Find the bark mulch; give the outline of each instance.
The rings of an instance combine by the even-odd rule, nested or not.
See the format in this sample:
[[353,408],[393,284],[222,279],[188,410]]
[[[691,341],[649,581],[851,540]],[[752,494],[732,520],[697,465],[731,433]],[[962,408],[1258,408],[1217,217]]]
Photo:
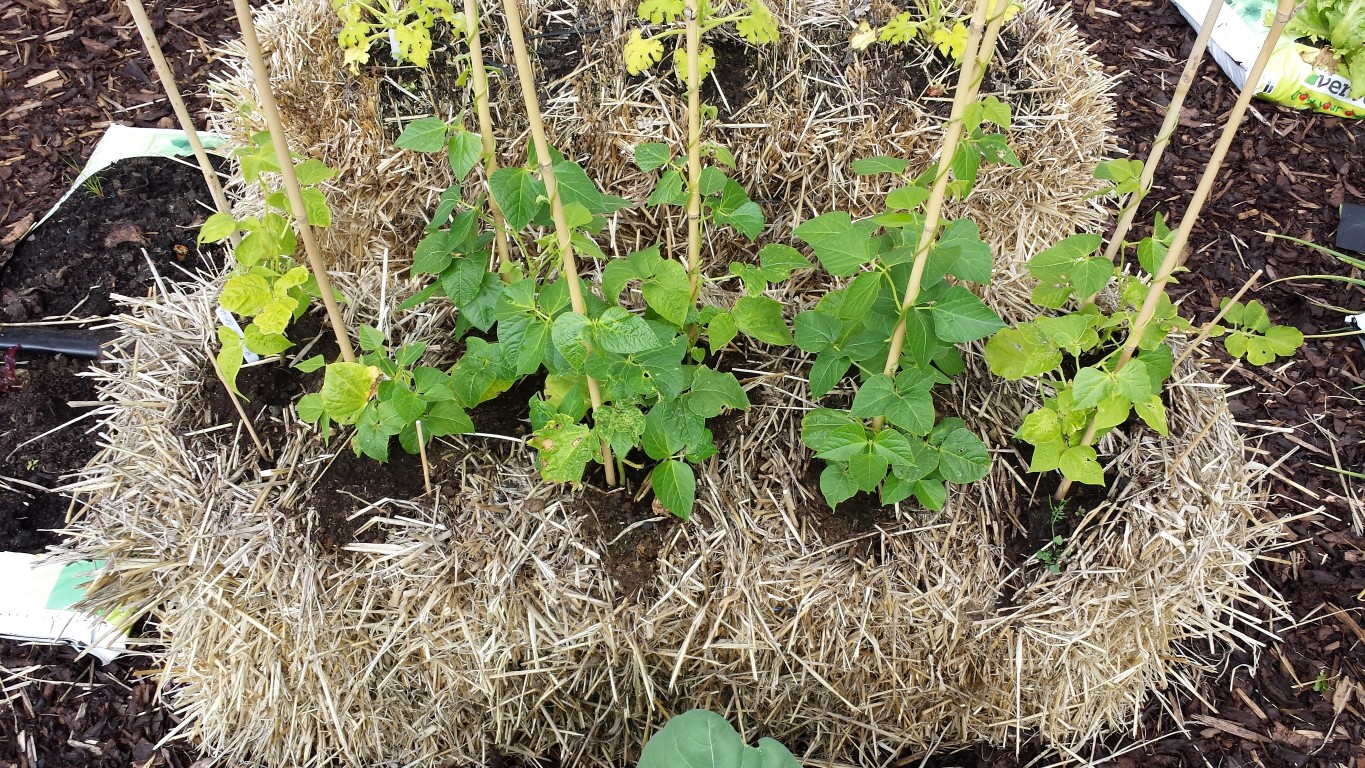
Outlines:
[[[1320,766],[1365,768],[1365,554],[1360,483],[1331,470],[1365,468],[1361,445],[1365,354],[1356,338],[1312,339],[1292,362],[1258,370],[1220,359],[1233,390],[1232,411],[1248,428],[1257,461],[1273,466],[1271,513],[1286,520],[1287,545],[1256,565],[1266,590],[1287,600],[1287,612],[1269,621],[1277,639],[1255,655],[1208,656],[1214,670],[1194,697],[1169,695],[1175,706],[1150,706],[1139,734],[1114,739],[1094,754],[1115,756],[1098,764],[1126,766]],[[1340,202],[1365,203],[1365,122],[1347,122],[1256,102],[1240,134],[1194,238],[1190,268],[1177,292],[1195,315],[1204,320],[1258,268],[1267,274],[1251,297],[1262,300],[1276,319],[1315,335],[1345,328],[1337,307],[1365,311],[1365,295],[1358,288],[1322,281],[1267,283],[1276,278],[1319,273],[1352,274],[1344,265],[1309,250],[1265,237],[1267,230],[1330,245]],[[27,216],[38,217],[54,202],[109,120],[142,125],[169,124],[169,112],[130,21],[118,2],[91,4],[67,0],[11,0],[0,5],[0,237],[2,262]],[[0,705],[0,766],[189,765],[197,757],[190,748],[153,749],[173,720],[152,703],[152,683],[139,677],[131,661],[101,668],[64,650],[39,650],[0,642],[5,698]],[[1169,0],[1070,0],[1076,21],[1119,82],[1118,144],[1136,157],[1144,157],[1194,35]],[[1235,93],[1211,61],[1203,65],[1141,221],[1158,209],[1178,218]],[[202,91],[211,45],[234,34],[230,3],[150,1],[158,31],[197,113],[205,104]],[[1011,766],[1031,763],[1038,745],[1026,744],[1018,750],[985,747],[929,758],[927,765]],[[43,682],[10,690],[20,674]]]

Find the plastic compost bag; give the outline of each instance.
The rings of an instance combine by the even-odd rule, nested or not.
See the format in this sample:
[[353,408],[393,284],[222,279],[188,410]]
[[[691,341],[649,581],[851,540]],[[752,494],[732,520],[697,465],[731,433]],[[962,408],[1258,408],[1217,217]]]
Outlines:
[[127,635],[120,627],[126,625],[129,615],[120,611],[108,616],[96,616],[77,609],[76,605],[85,595],[86,587],[102,567],[102,562],[78,561],[64,564],[48,561],[37,555],[0,551],[0,582],[6,586],[0,597],[0,637],[46,643],[66,643],[85,650],[105,664],[127,651]]
[[[1316,47],[1296,42],[1288,29],[1275,48],[1257,88],[1257,95],[1262,99],[1287,106],[1347,118],[1365,118],[1365,99],[1350,98],[1351,82],[1346,75],[1346,64],[1339,63],[1326,47]],[[1256,58],[1268,32],[1267,19],[1275,13],[1277,0],[1225,0],[1210,41],[1210,51],[1222,69],[1239,88],[1245,88],[1248,70]],[[1190,24],[1197,29],[1208,11],[1210,0],[1175,0],[1177,6]]]

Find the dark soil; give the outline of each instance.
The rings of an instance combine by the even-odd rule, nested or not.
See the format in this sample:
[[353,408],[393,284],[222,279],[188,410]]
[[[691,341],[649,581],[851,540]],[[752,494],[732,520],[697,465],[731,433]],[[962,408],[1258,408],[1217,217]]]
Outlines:
[[[315,515],[314,541],[327,550],[336,551],[354,542],[363,543],[382,540],[382,532],[373,527],[360,531],[369,517],[360,510],[382,499],[413,499],[421,497],[425,492],[420,457],[408,454],[395,441],[390,447],[389,461],[381,464],[365,456],[357,456],[344,439],[336,443],[337,455],[302,505]],[[383,508],[372,511],[376,514],[383,514]]]
[[575,508],[592,512],[585,520],[588,530],[600,540],[603,562],[620,598],[647,600],[657,596],[657,557],[671,528],[680,522],[654,502],[652,493],[636,499],[639,484],[637,479],[609,492],[594,483],[587,483],[575,501]]
[[[26,323],[57,317],[106,316],[116,309],[110,294],[144,295],[156,281],[149,261],[163,280],[174,280],[205,266],[195,243],[195,230],[206,214],[194,202],[208,196],[198,169],[162,158],[137,158],[114,165],[100,174],[100,183],[77,189],[54,215],[17,244],[12,257],[0,272],[0,315],[5,322]],[[21,351],[19,357],[26,386],[0,396],[0,443],[8,447],[0,457],[0,474],[11,489],[0,488],[0,508],[10,513],[0,518],[0,549],[36,552],[57,541],[47,530],[62,526],[70,498],[42,490],[59,484],[61,477],[80,469],[97,451],[97,442],[78,426],[39,438],[76,418],[84,411],[66,404],[95,400],[93,380],[77,375],[89,368],[90,361]]]

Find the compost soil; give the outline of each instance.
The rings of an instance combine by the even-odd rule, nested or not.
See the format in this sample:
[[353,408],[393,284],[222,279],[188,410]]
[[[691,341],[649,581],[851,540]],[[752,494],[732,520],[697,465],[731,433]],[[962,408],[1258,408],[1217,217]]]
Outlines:
[[[134,296],[146,294],[157,278],[175,280],[206,266],[195,244],[195,230],[206,214],[196,201],[208,196],[199,170],[166,158],[136,158],[117,163],[99,174],[96,181],[76,189],[54,215],[18,243],[11,258],[0,270],[0,317],[7,323],[29,323],[55,318],[101,318],[115,311],[114,294]],[[20,351],[22,389],[0,395],[0,442],[7,447],[0,460],[0,508],[9,514],[0,515],[0,549],[33,552],[57,542],[48,529],[61,527],[71,499],[45,490],[58,484],[63,476],[80,469],[98,450],[97,440],[88,431],[93,419],[62,429],[89,411],[89,406],[72,407],[67,403],[95,401],[94,381],[81,374],[89,369],[89,360]],[[61,326],[80,329],[89,322]]]
[[[1288,601],[1288,616],[1270,622],[1279,637],[1258,656],[1208,657],[1217,671],[1202,683],[1198,697],[1170,695],[1176,706],[1154,702],[1141,714],[1138,734],[1113,739],[1094,754],[1126,753],[1097,763],[1124,766],[1365,766],[1365,632],[1359,595],[1365,587],[1365,554],[1357,532],[1363,520],[1358,485],[1323,466],[1365,467],[1360,444],[1363,349],[1355,338],[1312,339],[1290,364],[1255,370],[1220,359],[1234,393],[1232,409],[1239,422],[1272,428],[1253,443],[1254,459],[1267,465],[1283,460],[1272,475],[1272,514],[1295,518],[1285,526],[1290,545],[1256,566],[1259,578]],[[17,0],[0,10],[0,61],[7,76],[0,85],[0,211],[0,252],[54,202],[67,168],[62,158],[83,158],[109,118],[151,126],[170,115],[119,3],[89,9],[68,0]],[[1268,230],[1331,244],[1338,203],[1365,201],[1359,169],[1365,161],[1365,123],[1322,117],[1257,102],[1242,127],[1193,242],[1192,270],[1178,289],[1188,309],[1204,320],[1258,268],[1271,278],[1318,273],[1352,274],[1339,262],[1260,234]],[[5,713],[0,718],[0,766],[189,765],[198,757],[184,745],[148,751],[169,730],[170,716],[148,704],[153,686],[124,661],[102,669],[63,650],[36,650],[0,642],[0,663],[7,669]],[[1070,0],[1075,20],[1119,84],[1118,144],[1140,158],[1154,135],[1194,34],[1168,0]],[[1206,62],[1182,113],[1181,130],[1157,173],[1156,190],[1139,221],[1150,221],[1153,209],[1179,214],[1236,93],[1212,62]],[[196,114],[201,108],[210,45],[228,37],[233,24],[229,3],[152,3],[149,7]],[[1275,319],[1314,333],[1342,328],[1341,315],[1328,306],[1365,309],[1360,289],[1323,281],[1265,286],[1249,295],[1266,303]],[[906,754],[902,765],[1009,766],[1028,764],[1040,750],[1028,741],[1018,748],[984,746],[946,755]],[[82,680],[82,687],[36,682],[13,687],[9,676],[22,672],[34,680]]]

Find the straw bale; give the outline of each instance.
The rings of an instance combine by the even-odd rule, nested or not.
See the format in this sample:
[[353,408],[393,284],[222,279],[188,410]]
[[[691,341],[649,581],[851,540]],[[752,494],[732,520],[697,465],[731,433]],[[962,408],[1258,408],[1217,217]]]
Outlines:
[[[115,370],[103,375],[103,393],[120,406],[104,428],[106,447],[79,483],[92,511],[72,524],[69,555],[109,560],[111,574],[92,592],[93,607],[129,606],[153,614],[172,701],[186,716],[185,731],[213,754],[252,765],[434,765],[487,760],[492,750],[535,758],[557,750],[572,765],[607,766],[637,754],[643,737],[670,714],[699,705],[728,714],[750,733],[782,738],[807,760],[884,766],[901,750],[1039,735],[1059,750],[1079,748],[1105,732],[1133,728],[1152,691],[1186,683],[1200,667],[1181,645],[1192,640],[1216,649],[1257,642],[1233,626],[1257,600],[1248,568],[1274,532],[1260,520],[1237,432],[1219,387],[1188,365],[1170,392],[1171,435],[1114,432],[1101,447],[1116,481],[1108,500],[1086,519],[1060,574],[1048,573],[1011,546],[1029,487],[1006,436],[1036,393],[988,377],[977,354],[944,401],[996,449],[995,467],[986,481],[956,489],[942,515],[906,509],[859,541],[824,541],[817,525],[795,513],[809,456],[770,447],[796,444],[804,389],[800,358],[752,354],[745,368],[764,372],[752,393],[757,404],[701,473],[698,510],[690,524],[671,524],[659,557],[656,589],[632,598],[615,589],[580,496],[537,481],[529,452],[520,445],[494,462],[485,437],[456,437],[458,464],[444,467],[438,500],[376,500],[365,513],[379,540],[338,552],[318,548],[310,531],[325,500],[308,495],[336,452],[297,426],[270,470],[258,471],[241,435],[196,429],[209,347],[213,286],[138,306],[124,321]],[[342,289],[376,297],[382,267],[338,278]],[[444,316],[433,315],[390,332],[427,339]],[[383,310],[371,300],[347,306],[353,323]],[[1193,434],[1205,436],[1182,458]]]
[[[736,177],[763,207],[769,224],[762,241],[785,240],[799,220],[834,208],[866,214],[888,188],[886,181],[853,176],[850,161],[882,153],[908,157],[916,170],[927,167],[937,147],[947,97],[935,106],[907,96],[902,82],[912,76],[950,84],[952,73],[914,62],[910,54],[879,47],[853,58],[846,45],[854,25],[845,5],[829,0],[792,0],[773,8],[784,34],[777,45],[754,50],[718,31],[724,66],[752,80],[740,93],[712,84],[703,96],[722,110],[703,138],[729,146],[737,160]],[[465,89],[454,86],[451,72],[438,67],[452,58],[438,49],[431,73],[405,67],[352,76],[344,69],[334,39],[337,21],[326,0],[288,0],[258,11],[258,24],[292,146],[341,170],[328,189],[336,223],[319,240],[335,265],[346,270],[384,250],[401,266],[410,256],[437,195],[451,180],[444,164],[392,147],[402,124],[418,116],[466,116],[467,127],[477,130]],[[1063,13],[1032,2],[1018,20],[982,92],[1009,101],[1015,112],[1011,143],[1026,168],[986,167],[970,200],[947,208],[947,216],[973,216],[1003,256],[1018,259],[1079,229],[1099,225],[1101,212],[1087,195],[1097,187],[1091,172],[1108,145],[1113,108],[1105,93],[1111,84]],[[602,188],[642,203],[654,181],[632,165],[634,146],[651,140],[679,146],[686,98],[667,67],[644,77],[627,77],[620,62],[624,39],[638,23],[631,6],[612,0],[524,4],[523,13],[543,70],[542,107],[552,143],[581,163]],[[503,164],[524,162],[527,128],[500,14],[485,20],[486,57],[493,70],[491,101]],[[255,105],[248,65],[237,47],[228,47],[226,72],[213,86],[222,110],[213,120],[214,129],[239,139],[264,127]],[[602,245],[620,254],[658,242],[670,225],[677,241],[684,229],[680,212],[661,222],[655,210],[628,209],[613,216]],[[757,248],[726,230],[709,234],[707,261],[721,266],[744,258]],[[542,66],[566,60],[579,62],[555,80]],[[260,208],[259,193],[244,189],[243,207]]]
[[[1189,684],[1206,653],[1255,644],[1251,563],[1271,538],[1222,389],[1189,363],[1170,390],[1170,437],[1135,429],[1114,431],[1100,446],[1115,480],[1107,501],[1087,515],[1059,574],[1046,572],[1019,550],[1021,508],[1034,489],[1008,440],[1016,420],[1039,396],[1033,389],[987,376],[977,348],[966,352],[970,370],[946,391],[940,410],[961,414],[995,451],[994,469],[983,482],[955,489],[943,514],[907,508],[855,541],[825,540],[818,525],[797,512],[810,457],[794,447],[808,394],[799,353],[750,351],[754,406],[700,471],[698,508],[690,524],[656,520],[666,531],[653,590],[624,596],[613,582],[582,495],[538,481],[529,449],[484,436],[454,437],[436,499],[368,499],[363,514],[375,540],[334,552],[313,542],[324,499],[311,490],[344,443],[325,444],[292,417],[273,461],[261,461],[235,427],[204,426],[217,280],[132,305],[99,386],[113,407],[101,433],[104,448],[75,484],[90,510],[70,525],[67,556],[105,559],[110,569],[88,599],[92,608],[128,607],[151,616],[171,700],[185,715],[184,731],[216,758],[259,766],[483,764],[494,751],[532,758],[557,752],[569,766],[614,766],[635,759],[645,735],[678,710],[707,706],[737,721],[746,735],[779,737],[811,764],[889,765],[901,750],[1038,736],[1064,756],[1112,730],[1133,728],[1155,690]],[[393,299],[412,287],[395,273],[421,224],[420,205],[444,184],[439,173],[392,150],[374,100],[378,85],[337,75],[324,1],[293,0],[260,12],[291,130],[344,174],[332,192],[337,224],[324,234],[350,321],[386,326],[393,341],[443,339],[450,310],[438,308],[391,318]],[[1108,102],[1094,64],[1073,50],[1074,31],[1033,9],[1024,67],[1038,65],[1039,115],[1021,118],[1020,155],[1054,160],[1027,174],[992,170],[970,203],[1001,258],[987,299],[1007,318],[1027,311],[1021,256],[1097,215],[1082,198],[1107,135]],[[904,103],[873,120],[825,123],[841,89],[813,90],[819,105],[804,107],[777,86],[760,88],[773,115],[806,117],[833,139],[808,143],[799,164],[827,172],[804,189],[783,187],[780,162],[729,135],[747,182],[779,185],[757,194],[857,207],[870,199],[866,181],[843,185],[846,160],[877,151],[869,136],[923,159],[934,128]],[[635,194],[620,154],[645,128],[620,145],[572,115],[570,94],[597,82],[589,72],[548,87],[559,141],[598,160],[589,170]],[[847,22],[827,3],[783,9],[785,29],[801,31],[809,62],[827,63]],[[677,98],[659,82],[594,85],[606,94],[646,88]],[[579,18],[625,28],[602,5],[578,8]],[[810,211],[775,205],[773,234]],[[784,288],[796,309],[814,300],[814,282]],[[224,99],[242,98],[240,69],[223,84]],[[778,62],[808,61],[786,46],[768,55]],[[448,364],[450,350],[435,346],[427,362]],[[533,28],[548,16],[530,8]]]

